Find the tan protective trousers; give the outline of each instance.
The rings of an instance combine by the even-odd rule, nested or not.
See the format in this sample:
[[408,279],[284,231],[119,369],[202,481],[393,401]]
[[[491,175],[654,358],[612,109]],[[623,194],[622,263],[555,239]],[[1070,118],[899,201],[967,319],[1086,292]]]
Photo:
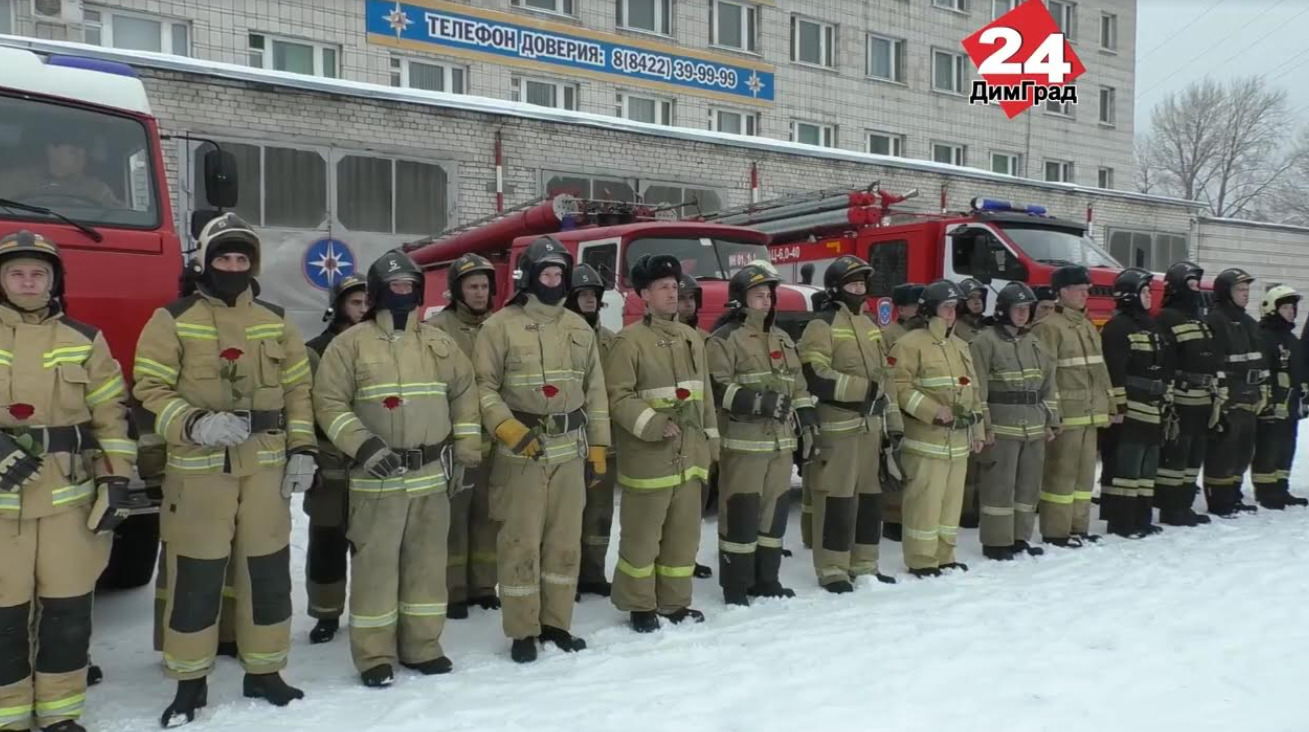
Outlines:
[[349,547],[346,535],[347,523],[349,479],[345,462],[338,455],[319,455],[319,482],[304,495],[303,508],[309,519],[307,538],[305,587],[308,603],[308,615],[320,619],[339,619],[344,611],[346,597]]
[[964,457],[949,459],[931,458],[905,452],[902,462],[908,478],[902,503],[903,521],[902,545],[906,565],[910,570],[935,568],[954,561],[968,459]]
[[1090,508],[1096,468],[1097,428],[1093,427],[1068,427],[1048,445],[1046,451],[1039,508],[1040,528],[1044,540],[1065,539],[1072,534],[1087,534],[1090,526]]
[[813,493],[814,471],[809,463],[800,468],[802,481],[800,527],[802,544],[805,549],[813,549]]
[[812,489],[813,562],[819,583],[824,585],[841,581],[853,581],[856,576],[877,574],[879,569],[879,545],[881,534],[881,490],[879,479],[882,432],[880,420],[872,422],[871,431],[833,438],[820,434],[821,455],[806,467]]
[[674,488],[648,489],[623,488],[620,509],[620,529],[619,556],[613,582],[611,600],[617,609],[624,612],[653,611],[666,615],[691,606],[692,599],[692,581],[699,544],[703,485],[700,480],[691,480]]
[[617,472],[615,465],[615,454],[611,452],[607,457],[609,469],[594,487],[587,486],[582,522],[582,535],[579,582],[586,583],[601,583],[606,581],[605,566],[611,538],[614,510],[614,500]]
[[1040,494],[1046,442],[1043,438],[1028,440],[999,438],[975,457],[979,475],[980,523],[980,539],[983,546],[1002,547],[1012,546],[1017,540],[1027,541],[1031,539]]
[[435,492],[413,497],[400,495],[377,498],[351,494],[348,537],[355,551],[351,564],[350,611],[351,654],[357,671],[363,672],[383,664],[428,662],[443,656],[440,640],[447,613],[447,547],[450,513],[446,492]]
[[[155,581],[155,598],[153,612],[153,647],[156,652],[162,652],[165,629],[165,612],[168,596],[167,543],[161,541]],[[236,611],[234,577],[235,564],[229,563],[225,577],[219,621],[219,643],[234,643],[236,639],[235,624]]]
[[278,673],[286,666],[292,608],[289,560],[290,502],[281,496],[282,470],[276,468],[241,477],[222,474],[166,475],[161,513],[161,537],[167,544],[167,593],[163,647],[165,668],[172,678],[182,680],[206,677],[211,672],[219,639],[218,623],[229,562],[234,567],[235,627],[240,663],[248,674]]
[[788,450],[774,453],[747,453],[723,451],[720,462],[719,485],[719,583],[725,592],[745,592],[752,586],[778,582],[783,540],[787,521],[786,499],[790,484],[793,462],[792,452]]
[[33,717],[40,728],[80,717],[84,710],[94,584],[108,562],[112,537],[94,535],[86,526],[91,506],[87,503],[47,517],[31,519],[0,518],[0,729],[27,730]]
[[582,515],[585,501],[584,462],[580,457],[556,464],[544,464],[531,460],[510,458],[497,454],[493,459],[491,487],[491,516],[502,523],[497,540],[498,573],[504,632],[511,640],[540,636],[542,624],[567,631],[571,628],[580,557]]
[[447,545],[448,564],[447,579],[449,603],[463,603],[471,598],[494,597],[497,578],[496,545],[498,524],[490,519],[489,496],[490,466],[486,462],[463,477],[466,488],[449,495],[450,527]]

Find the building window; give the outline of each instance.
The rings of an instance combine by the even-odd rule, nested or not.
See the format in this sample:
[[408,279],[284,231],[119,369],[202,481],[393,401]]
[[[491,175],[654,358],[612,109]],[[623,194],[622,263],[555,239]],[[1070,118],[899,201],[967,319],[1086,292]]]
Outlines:
[[293,39],[288,39],[260,33],[252,33],[248,35],[249,65],[258,68],[334,78],[339,77],[337,48],[331,45]]
[[1113,168],[1105,167],[1098,168],[1098,187],[1104,189],[1112,189],[1114,185],[1114,172]]
[[798,121],[793,121],[791,127],[791,141],[822,147],[835,147],[835,126]]
[[1059,31],[1064,34],[1067,39],[1071,40],[1075,38],[1076,26],[1076,4],[1065,0],[1049,0],[1048,6],[1051,14],[1054,18]]
[[431,63],[393,56],[390,60],[390,76],[391,86],[461,94],[466,92],[466,70],[462,67],[441,63]]
[[641,201],[649,205],[674,207],[680,217],[695,216],[722,211],[722,198],[719,191],[651,181],[647,183],[642,181]]
[[672,0],[617,0],[618,18],[618,27],[644,31],[665,35],[671,35],[671,8]]
[[791,17],[792,50],[791,61],[830,68],[834,68],[835,26],[794,16]]
[[540,81],[521,77],[512,77],[511,81],[512,101],[575,111],[578,109],[578,87],[572,84]]
[[[85,6],[83,14],[84,41],[89,44],[124,49],[190,56],[189,42],[190,28],[188,23],[143,14],[96,8]],[[0,29],[4,28],[12,11],[7,0],[0,0]]]
[[904,136],[881,132],[870,132],[868,136],[868,153],[900,157],[904,157]]
[[1047,113],[1066,117],[1073,117],[1073,107],[1071,103],[1061,101],[1049,100],[1045,102],[1045,110]]
[[1117,50],[1118,46],[1118,18],[1116,14],[1104,13],[1101,15],[1100,28],[1100,44],[1102,49],[1111,50]]
[[1099,121],[1104,124],[1111,125],[1116,124],[1116,90],[1111,87],[1101,87],[1099,100],[1100,102],[1100,114]]
[[1139,267],[1154,271],[1164,271],[1170,264],[1190,258],[1187,234],[1164,232],[1153,232],[1110,229],[1108,235],[1110,254],[1125,267]]
[[640,96],[620,92],[617,96],[617,112],[619,116],[635,121],[663,125],[671,125],[673,102],[669,100]]
[[548,197],[566,194],[579,198],[631,202],[636,200],[636,179],[617,178],[589,175],[591,174],[542,170],[542,186]]
[[512,0],[512,5],[545,12],[568,15],[573,15],[575,12],[575,0]]
[[725,0],[710,0],[710,22],[712,37],[711,42],[715,45],[754,53],[758,51],[758,27],[759,10],[756,5]]
[[968,12],[968,0],[931,0],[934,7],[950,10],[963,13]]
[[933,162],[962,166],[966,165],[966,146],[949,143],[933,143]]
[[901,40],[870,34],[867,38],[867,49],[866,72],[869,77],[898,82],[904,82],[905,41]]
[[14,13],[13,0],[0,0],[0,34],[14,34]]
[[999,152],[992,152],[991,157],[991,168],[992,172],[1018,177],[1021,175],[1021,155]]
[[740,135],[757,136],[759,132],[759,115],[755,113],[750,113],[721,109],[710,108],[709,112],[710,122],[710,129],[714,131]]
[[940,50],[933,50],[933,86],[934,90],[960,94],[964,93],[965,71],[965,59],[963,55]]
[[1019,4],[1021,0],[992,0],[992,20],[997,19],[1011,11]]
[[1045,180],[1049,182],[1062,182],[1069,183],[1073,182],[1073,163],[1068,161],[1046,160],[1044,167]]

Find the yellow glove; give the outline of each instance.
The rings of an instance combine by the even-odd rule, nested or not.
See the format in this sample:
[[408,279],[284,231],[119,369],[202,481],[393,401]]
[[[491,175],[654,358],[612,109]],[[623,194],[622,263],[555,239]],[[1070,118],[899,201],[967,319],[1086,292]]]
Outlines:
[[541,451],[540,443],[536,436],[519,420],[511,418],[501,423],[495,430],[495,436],[515,454],[531,458],[537,457]]
[[602,478],[607,472],[607,460],[605,447],[592,446],[588,448],[587,465],[587,487],[593,487],[599,484]]

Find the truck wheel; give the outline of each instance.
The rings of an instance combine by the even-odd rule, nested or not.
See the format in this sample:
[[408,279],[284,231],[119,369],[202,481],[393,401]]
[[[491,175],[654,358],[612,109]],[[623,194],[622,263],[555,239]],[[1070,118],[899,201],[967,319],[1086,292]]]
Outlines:
[[120,590],[138,588],[150,582],[156,569],[159,543],[159,514],[147,514],[130,517],[116,530],[109,563],[97,582],[98,589]]

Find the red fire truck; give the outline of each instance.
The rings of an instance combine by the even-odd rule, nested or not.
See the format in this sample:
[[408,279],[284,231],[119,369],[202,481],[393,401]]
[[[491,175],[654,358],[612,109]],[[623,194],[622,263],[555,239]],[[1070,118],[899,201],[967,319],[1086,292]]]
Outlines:
[[[628,273],[632,264],[645,253],[668,253],[679,258],[685,272],[699,280],[704,297],[700,320],[706,328],[722,314],[727,294],[727,278],[751,261],[768,261],[768,235],[752,228],[670,218],[673,211],[621,202],[585,200],[562,194],[406,246],[407,251],[426,272],[425,318],[447,305],[446,271],[455,258],[470,252],[489,258],[496,266],[496,308],[511,296],[511,274],[521,253],[536,238],[549,233],[569,248],[577,262],[589,264],[597,270],[606,283],[600,322],[614,330],[641,317],[644,306],[631,288]],[[802,328],[812,307],[814,288],[786,285],[778,290],[778,323],[791,330]]]

